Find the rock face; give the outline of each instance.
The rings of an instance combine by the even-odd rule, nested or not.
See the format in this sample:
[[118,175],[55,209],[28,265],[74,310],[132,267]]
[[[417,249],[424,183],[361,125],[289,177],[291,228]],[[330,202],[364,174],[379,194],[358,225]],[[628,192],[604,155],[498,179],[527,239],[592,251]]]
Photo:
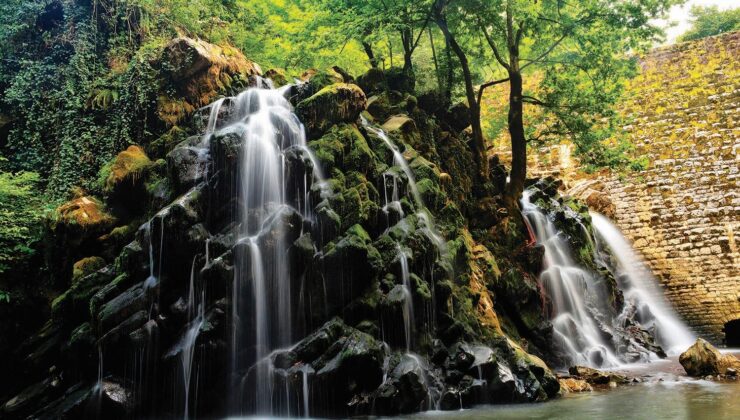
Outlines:
[[724,355],[702,338],[698,338],[696,343],[679,356],[679,361],[689,376],[701,377],[709,375],[728,375],[733,376],[732,373],[740,370],[740,361],[734,355]]
[[559,379],[561,393],[564,394],[571,393],[590,392],[594,390],[589,383],[585,379],[567,378]]
[[[189,415],[217,417],[257,412],[254,389],[269,392],[264,413],[288,416],[394,415],[429,409],[455,410],[477,404],[545,401],[558,395],[561,384],[543,360],[558,360],[550,343],[552,331],[535,277],[541,269],[542,251],[532,245],[523,222],[501,208],[504,168],[492,161],[494,184],[477,186],[469,174],[473,160],[462,128],[430,113],[410,94],[375,92],[389,103],[376,107],[373,126],[357,121],[367,102],[359,86],[332,82],[339,76],[315,72],[304,86],[284,89],[309,133],[308,149],[294,144],[281,150],[279,162],[285,178],[285,203],[252,235],[246,236],[240,226],[259,219],[271,205],[248,207],[238,186],[249,144],[236,127],[224,123],[246,103],[230,97],[195,114],[194,132],[205,132],[210,112],[222,119],[208,136],[186,136],[161,160],[153,162],[144,185],[147,197],[117,221],[113,217],[86,237],[86,248],[53,234],[62,249],[70,249],[69,268],[47,324],[19,348],[18,382],[3,409],[14,416],[85,416],[84,407],[101,405],[104,414],[184,417],[186,402]],[[541,184],[541,197],[557,204],[552,210],[560,228],[586,251],[578,255],[587,264],[596,265],[583,228],[585,208],[573,201],[559,198],[554,180]],[[291,268],[282,294],[288,304],[255,314],[259,272],[271,286],[279,267]],[[276,318],[290,312],[286,345],[262,350],[254,337],[266,312]],[[106,194],[106,202],[90,198],[60,208],[60,224],[73,226],[81,208],[105,214],[116,194]],[[197,57],[184,63],[197,78],[205,66]],[[280,128],[274,143],[292,140],[295,132]],[[479,205],[468,199],[480,189],[491,192]],[[135,364],[141,375],[131,379],[129,368]],[[269,99],[284,104],[279,94]],[[74,261],[78,272],[71,283]],[[445,116],[448,106],[436,110]]]
[[629,382],[626,377],[618,374],[603,372],[592,368],[581,366],[574,366],[569,368],[569,373],[574,376],[584,381],[589,384],[596,385],[610,385],[611,383],[620,384],[624,384]]

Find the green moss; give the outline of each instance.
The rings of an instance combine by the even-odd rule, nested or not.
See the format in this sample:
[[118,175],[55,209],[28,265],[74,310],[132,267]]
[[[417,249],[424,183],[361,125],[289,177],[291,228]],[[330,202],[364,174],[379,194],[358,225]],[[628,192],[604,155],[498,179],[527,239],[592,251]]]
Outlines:
[[124,182],[135,182],[142,177],[145,172],[154,165],[153,163],[144,152],[143,149],[137,146],[129,146],[126,150],[121,152],[110,162],[102,167],[98,177],[99,187],[106,192],[110,192],[119,185]]
[[83,277],[96,271],[104,267],[107,264],[103,258],[96,256],[90,257],[84,258],[76,262],[73,266],[72,283],[74,284]]

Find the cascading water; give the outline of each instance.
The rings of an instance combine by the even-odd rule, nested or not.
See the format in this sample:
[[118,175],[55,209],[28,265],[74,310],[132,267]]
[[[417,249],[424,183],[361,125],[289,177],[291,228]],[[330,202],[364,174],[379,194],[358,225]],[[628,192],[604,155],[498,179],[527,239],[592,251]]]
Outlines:
[[534,204],[530,200],[530,191],[525,191],[522,200],[522,212],[534,232],[537,243],[544,247],[544,269],[540,276],[540,283],[553,303],[551,316],[555,339],[562,349],[567,352],[571,363],[583,364],[593,366],[615,366],[619,364],[619,360],[612,350],[589,306],[597,304],[601,300],[597,295],[593,275],[577,265],[572,257],[569,245],[559,232],[552,221]]
[[[218,101],[211,106],[209,118],[202,144],[208,144],[212,136],[237,135],[241,142],[240,161],[236,182],[238,238],[240,252],[236,253],[236,266],[232,288],[232,371],[237,389],[233,392],[232,411],[236,413],[277,414],[291,414],[286,402],[287,396],[276,396],[272,369],[268,359],[274,350],[287,347],[294,341],[291,277],[287,259],[288,244],[280,233],[284,217],[295,209],[306,219],[311,220],[310,184],[324,184],[318,165],[307,147],[303,126],[292,111],[292,107],[284,95],[286,90],[251,88],[229,100],[231,109],[224,118],[220,114],[223,101]],[[310,180],[304,179],[302,192],[288,191],[286,153],[291,150],[296,150],[312,162],[313,172]]]
[[[409,262],[409,256],[399,239],[396,246],[402,284],[405,297],[402,311],[403,315],[405,347],[406,353],[405,357],[419,373],[427,388],[426,409],[438,408],[440,395],[439,390],[431,386],[432,381],[420,357],[413,352],[415,347],[414,338],[416,325],[413,292]],[[424,203],[418,190],[415,179],[408,162],[400,151],[383,130],[372,126],[366,118],[361,117],[361,121],[364,128],[382,140],[393,156],[393,165],[401,170],[407,180],[408,191],[410,191],[416,211],[415,215],[421,226],[421,230],[437,249],[437,258],[447,256],[446,242],[435,226],[433,218]],[[384,202],[382,208],[387,217],[389,230],[396,224],[402,224],[402,230],[408,234],[408,228],[405,224],[405,217],[398,184],[399,174],[390,169],[383,176],[383,190]],[[428,321],[434,322],[434,314],[426,314]],[[387,371],[382,381],[386,381]]]
[[595,212],[591,212],[592,223],[595,233],[597,249],[602,250],[608,249],[615,260],[613,264],[606,265],[613,266],[612,270],[624,295],[625,303],[624,311],[635,311],[635,319],[645,328],[651,331],[660,345],[664,347],[669,354],[676,354],[686,349],[695,341],[695,337],[679,318],[665,298],[650,270],[615,225],[604,216]]

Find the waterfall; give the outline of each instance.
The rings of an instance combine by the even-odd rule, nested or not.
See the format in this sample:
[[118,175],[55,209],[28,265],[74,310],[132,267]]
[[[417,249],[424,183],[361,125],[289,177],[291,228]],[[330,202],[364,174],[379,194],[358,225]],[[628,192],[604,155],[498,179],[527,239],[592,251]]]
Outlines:
[[[232,394],[232,411],[237,414],[250,413],[261,415],[277,414],[290,415],[289,395],[276,396],[277,388],[270,360],[276,349],[289,347],[295,340],[293,292],[287,254],[289,245],[284,236],[284,218],[295,212],[301,214],[306,221],[313,222],[310,188],[317,184],[323,196],[328,188],[315,157],[307,147],[304,129],[285,96],[287,88],[273,89],[270,83],[262,81],[260,87],[248,89],[235,97],[218,100],[210,106],[210,113],[201,142],[201,147],[207,147],[220,136],[236,136],[241,143],[237,173],[234,183],[237,201],[235,218],[238,250],[235,254],[235,269],[231,297],[232,302],[231,361],[232,378],[235,388]],[[311,164],[313,172],[304,174],[300,191],[293,191],[288,184],[289,168],[286,155],[288,151],[296,151]],[[304,412],[308,411],[308,394],[303,398]]]
[[643,327],[651,331],[660,345],[664,347],[669,354],[678,354],[690,346],[695,340],[694,336],[679,318],[665,298],[663,293],[651,271],[614,224],[601,214],[591,212],[592,223],[595,233],[597,248],[601,249],[608,248],[616,261],[613,268],[613,272],[624,295],[625,303],[625,311],[636,310],[635,318]]
[[605,338],[598,321],[589,307],[599,300],[592,274],[577,265],[571,255],[570,247],[553,223],[537,206],[530,201],[530,192],[525,190],[522,200],[522,212],[534,232],[538,244],[544,246],[544,268],[539,278],[540,283],[552,301],[552,311],[551,316],[555,339],[562,349],[567,352],[571,363],[600,367],[605,366],[616,366],[620,364],[609,343]]

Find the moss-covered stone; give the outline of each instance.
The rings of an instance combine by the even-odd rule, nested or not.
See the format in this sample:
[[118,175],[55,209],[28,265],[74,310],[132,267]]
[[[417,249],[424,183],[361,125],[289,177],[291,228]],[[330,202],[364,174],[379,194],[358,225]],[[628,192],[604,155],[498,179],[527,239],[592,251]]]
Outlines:
[[101,168],[99,179],[102,189],[107,192],[112,191],[125,182],[134,183],[142,179],[144,174],[153,164],[141,147],[133,145],[128,147],[125,151],[120,152],[112,161]]
[[73,269],[72,282],[74,284],[83,277],[96,271],[104,267],[107,264],[103,258],[97,256],[93,256],[84,258],[78,261],[73,265]]
[[296,108],[296,112],[303,122],[311,138],[317,138],[327,131],[332,125],[343,122],[355,122],[366,106],[366,98],[364,93],[357,85],[342,83],[337,83],[325,87],[312,96],[300,102]]

